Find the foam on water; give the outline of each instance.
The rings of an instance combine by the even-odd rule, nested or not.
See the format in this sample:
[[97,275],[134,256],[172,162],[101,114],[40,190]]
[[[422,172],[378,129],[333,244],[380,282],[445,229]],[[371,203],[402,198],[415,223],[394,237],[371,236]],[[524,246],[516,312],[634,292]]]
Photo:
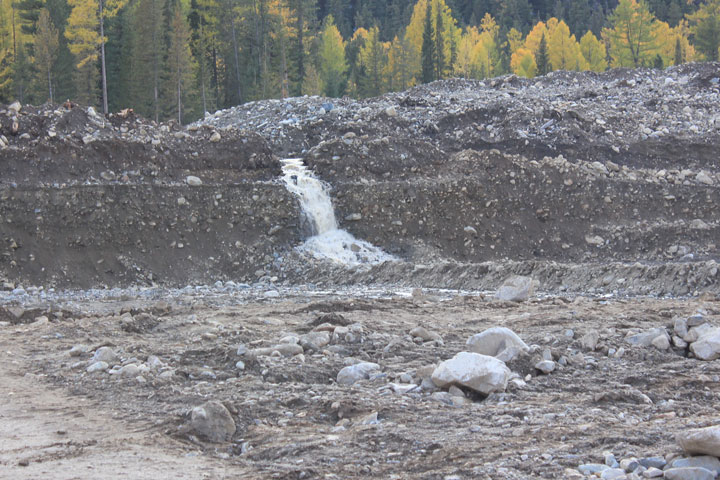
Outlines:
[[312,223],[314,236],[310,237],[297,249],[319,259],[328,259],[345,265],[376,264],[397,259],[380,249],[365,241],[357,239],[347,231],[339,229],[335,216],[327,185],[313,175],[303,163],[301,159],[286,159],[282,161],[283,167],[283,180],[288,190],[299,198],[302,210]]

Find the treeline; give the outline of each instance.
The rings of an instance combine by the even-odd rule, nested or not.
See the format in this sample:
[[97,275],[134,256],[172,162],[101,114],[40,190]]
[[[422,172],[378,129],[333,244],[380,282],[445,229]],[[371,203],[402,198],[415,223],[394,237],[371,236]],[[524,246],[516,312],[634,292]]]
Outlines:
[[720,43],[720,0],[459,0],[0,0],[0,103],[17,99],[25,103],[74,101],[94,105],[106,112],[129,108],[158,121],[173,118],[182,123],[201,117],[203,113],[257,99],[315,94],[366,97],[448,77],[484,78],[512,72],[530,77],[554,70],[603,70],[609,67],[662,67],[696,60],[717,60]]

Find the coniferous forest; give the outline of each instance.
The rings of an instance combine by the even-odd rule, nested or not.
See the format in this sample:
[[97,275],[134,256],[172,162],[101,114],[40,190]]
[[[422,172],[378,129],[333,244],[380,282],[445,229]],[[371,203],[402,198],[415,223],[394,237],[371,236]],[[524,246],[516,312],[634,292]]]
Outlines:
[[44,103],[70,100],[108,112],[128,108],[157,121],[172,119],[185,123],[210,112],[253,100],[313,94],[332,96],[369,97],[444,78],[459,77],[479,79],[509,73],[530,77],[556,70],[603,70],[614,67],[642,67],[661,68],[689,61],[717,61],[720,44],[720,0],[324,0],[0,0],[0,102]]

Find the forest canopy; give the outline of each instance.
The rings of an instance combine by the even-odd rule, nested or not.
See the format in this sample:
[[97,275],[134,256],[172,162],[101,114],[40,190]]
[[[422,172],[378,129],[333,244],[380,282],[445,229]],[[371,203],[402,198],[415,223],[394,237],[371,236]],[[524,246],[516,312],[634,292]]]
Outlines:
[[370,97],[449,77],[483,78],[510,73],[530,77],[556,70],[603,70],[614,67],[641,67],[662,68],[691,61],[717,61],[720,47],[720,0],[226,0],[0,0],[0,103],[16,100],[26,103],[77,101],[107,112],[128,108],[157,121],[172,119],[184,124],[210,112],[253,100],[304,95]]

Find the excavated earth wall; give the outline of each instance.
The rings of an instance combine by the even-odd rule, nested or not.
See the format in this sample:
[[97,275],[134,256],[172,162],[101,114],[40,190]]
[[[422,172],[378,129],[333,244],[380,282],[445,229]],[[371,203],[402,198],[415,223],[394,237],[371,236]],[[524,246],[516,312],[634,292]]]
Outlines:
[[[717,160],[720,132],[717,64],[697,64],[660,72],[649,70],[617,70],[602,74],[562,72],[531,81],[511,76],[483,82],[449,80],[366,101],[312,97],[256,102],[215,114],[187,128],[149,123],[127,112],[106,118],[84,108],[0,106],[0,275],[6,290],[25,284],[77,288],[158,284],[176,286],[226,281],[287,283],[390,283],[411,286],[490,288],[507,273],[532,274],[546,291],[560,289],[660,294],[719,293],[718,259],[720,176]],[[304,258],[293,249],[311,233],[296,201],[279,182],[281,157],[300,156],[329,187],[341,227],[399,257],[399,263],[349,269]]]

